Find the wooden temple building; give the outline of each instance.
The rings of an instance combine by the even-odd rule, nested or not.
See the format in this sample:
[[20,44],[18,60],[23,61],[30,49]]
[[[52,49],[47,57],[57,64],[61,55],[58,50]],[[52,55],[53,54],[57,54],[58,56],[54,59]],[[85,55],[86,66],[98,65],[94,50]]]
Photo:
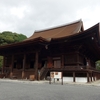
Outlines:
[[[39,80],[41,80],[45,78],[50,75],[50,72],[53,71],[63,72],[63,76],[72,76],[73,78],[73,82],[77,81],[76,80],[76,77],[87,77],[87,82],[95,81],[96,80],[100,78],[100,71],[96,69],[95,62],[100,59],[100,25],[99,23],[90,28],[86,30],[84,30],[83,25],[83,21],[79,20],[68,24],[52,28],[38,31],[35,31],[33,35],[27,39],[21,42],[2,46],[0,46],[0,55],[3,56],[3,60],[2,75],[4,75],[8,78],[12,78],[16,77],[18,79],[28,79],[32,76],[34,76],[35,80],[41,79]],[[40,77],[37,77],[39,73]]]

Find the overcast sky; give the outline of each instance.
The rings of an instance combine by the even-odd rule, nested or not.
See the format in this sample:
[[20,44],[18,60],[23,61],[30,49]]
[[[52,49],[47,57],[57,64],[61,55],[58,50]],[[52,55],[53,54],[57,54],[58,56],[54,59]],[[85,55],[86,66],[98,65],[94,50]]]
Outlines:
[[10,31],[24,34],[25,35],[28,37],[29,37],[33,34],[35,30],[38,30],[53,27],[65,24],[71,22],[81,19],[82,19],[84,26],[85,30],[86,29],[100,22],[100,0],[0,0],[0,32],[5,31]]

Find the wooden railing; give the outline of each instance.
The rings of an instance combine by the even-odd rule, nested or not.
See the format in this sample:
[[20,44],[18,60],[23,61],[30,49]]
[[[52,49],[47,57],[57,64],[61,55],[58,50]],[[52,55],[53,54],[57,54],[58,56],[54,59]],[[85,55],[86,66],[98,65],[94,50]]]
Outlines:
[[59,68],[55,67],[57,68],[49,68],[52,69],[60,69],[58,70],[62,69],[65,70],[63,69],[68,70],[77,70],[86,69],[86,66],[62,66]]
[[61,68],[46,68],[50,71],[83,71],[81,70],[86,71],[90,70],[93,71],[91,70],[97,71],[99,71],[95,69],[97,68],[91,67],[87,68],[87,66],[61,66]]
[[47,66],[43,67],[40,71],[40,79],[46,78],[45,77],[48,72],[48,69],[45,67]]
[[42,75],[45,69],[45,67],[42,67],[40,71],[40,77]]
[[64,69],[71,70],[73,70],[78,69],[76,70],[80,69],[78,70],[82,69],[86,69],[86,67],[84,66],[64,66]]

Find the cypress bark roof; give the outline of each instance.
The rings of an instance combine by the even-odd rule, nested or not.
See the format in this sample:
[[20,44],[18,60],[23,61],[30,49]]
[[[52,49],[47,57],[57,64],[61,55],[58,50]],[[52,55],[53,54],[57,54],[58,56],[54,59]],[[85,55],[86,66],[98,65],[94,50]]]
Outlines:
[[84,31],[83,26],[83,22],[80,20],[73,22],[65,25],[52,28],[38,31],[35,31],[33,35],[27,39],[25,40],[32,40],[38,38],[43,38],[49,41],[52,39],[56,39],[66,37],[77,34],[83,31]]

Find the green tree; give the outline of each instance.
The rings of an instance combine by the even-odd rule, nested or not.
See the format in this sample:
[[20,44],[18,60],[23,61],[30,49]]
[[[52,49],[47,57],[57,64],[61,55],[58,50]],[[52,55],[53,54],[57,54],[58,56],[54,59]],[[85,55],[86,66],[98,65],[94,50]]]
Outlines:
[[[25,35],[16,33],[14,31],[14,33],[9,31],[5,31],[1,33],[0,34],[0,45],[7,45],[8,44],[20,42],[26,39],[27,37]],[[1,57],[0,55],[0,69],[2,67],[3,59],[2,55]]]
[[16,33],[14,31],[14,33],[9,31],[5,31],[1,33],[0,34],[0,45],[10,44],[13,43],[20,42],[27,38],[25,35]]
[[99,60],[97,61],[96,61],[95,65],[96,63],[96,69],[99,70],[100,70],[100,60]]

